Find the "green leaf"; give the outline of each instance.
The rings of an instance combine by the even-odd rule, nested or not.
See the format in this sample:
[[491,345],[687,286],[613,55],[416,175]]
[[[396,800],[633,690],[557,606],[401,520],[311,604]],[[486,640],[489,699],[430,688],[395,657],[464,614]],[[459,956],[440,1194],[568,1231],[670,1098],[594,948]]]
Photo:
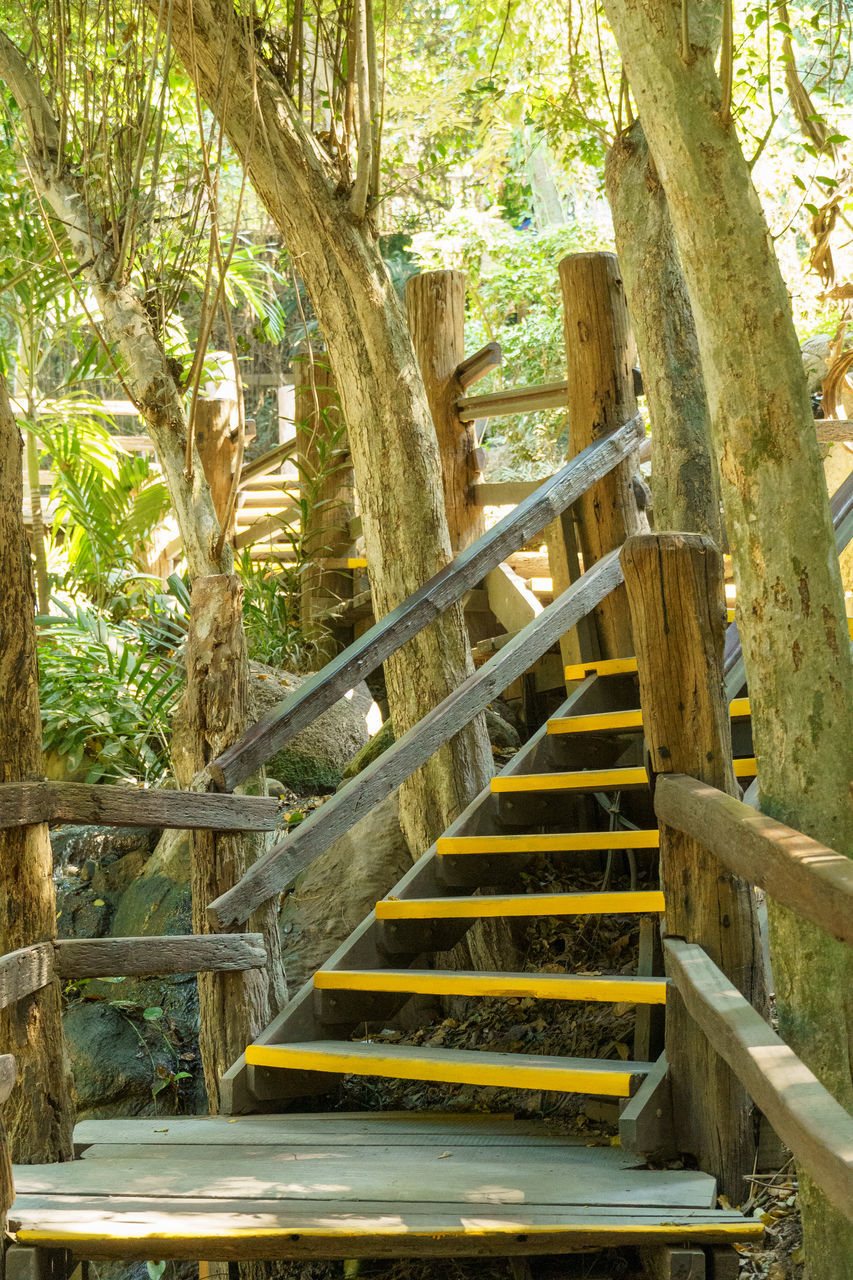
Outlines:
[[156,1006],[152,1006],[145,1009],[142,1015],[145,1020],[150,1021],[156,1021],[163,1017],[163,1008]]

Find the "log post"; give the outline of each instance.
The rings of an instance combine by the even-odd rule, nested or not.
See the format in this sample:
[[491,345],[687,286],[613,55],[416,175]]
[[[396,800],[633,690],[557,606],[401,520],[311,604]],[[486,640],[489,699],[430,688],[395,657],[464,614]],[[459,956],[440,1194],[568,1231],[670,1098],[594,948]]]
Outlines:
[[471,487],[480,476],[474,424],[461,422],[455,402],[463,393],[456,371],[464,359],[464,329],[466,278],[464,271],[445,270],[428,272],[411,277],[406,284],[406,304],[407,320],[424,384],[440,450],[447,517],[453,555],[457,555],[485,532],[483,512],[473,501]]
[[[0,784],[43,779],[43,766],[32,567],[22,519],[22,440],[11,411],[5,384],[0,377],[0,690]],[[56,977],[43,988],[0,1012],[0,1051],[15,1054],[19,1082],[6,1106],[12,1159],[25,1164],[71,1159],[74,1116],[70,1075],[61,1020],[61,990]],[[34,825],[0,830],[0,955],[50,940],[56,936],[56,903],[51,849],[46,821]]]
[[[562,295],[567,369],[570,458],[575,456],[596,439],[627,421],[637,412],[633,373],[635,350],[621,277],[615,254],[595,252],[569,255],[558,264]],[[637,459],[632,456],[597,484],[574,505],[580,549],[586,569],[630,536],[647,531],[648,523],[638,508],[633,487]],[[581,656],[622,657],[634,654],[630,620],[623,588],[616,590],[594,610],[600,654]],[[569,573],[576,572],[571,562],[573,548],[568,551]]]
[[[685,772],[732,795],[739,794],[732,763],[730,720],[724,692],[722,658],[726,620],[722,555],[711,540],[698,534],[664,533],[630,537],[621,555],[636,648],[643,719],[652,775]],[[757,1009],[764,1011],[766,993],[754,895],[748,883],[732,874],[697,841],[661,823],[660,852],[666,935],[698,943]],[[701,1168],[718,1176],[720,1188],[734,1204],[743,1201],[745,1175],[752,1171],[755,1148],[752,1105],[742,1087],[687,1013],[673,989],[667,995],[666,1052],[670,1070],[678,1149],[694,1153]]]
[[293,363],[297,433],[297,459],[305,522],[301,533],[302,549],[308,561],[301,576],[300,589],[300,624],[304,635],[315,647],[320,665],[335,655],[339,648],[321,619],[322,614],[353,595],[353,575],[345,571],[325,569],[321,561],[327,558],[345,558],[351,543],[349,524],[353,514],[353,472],[341,406],[328,358],[322,351],[308,351],[304,343]]
[[[2,1270],[7,1214],[15,1199],[14,1181],[11,1158],[2,1117],[0,1113],[0,1271]],[[10,1055],[0,1055],[0,1108],[5,1104],[13,1088],[16,1077],[16,1068],[15,1059]]]
[[[235,575],[213,575],[197,578],[192,585],[190,620],[186,649],[187,689],[176,721],[173,742],[173,758],[179,782],[185,786],[248,726],[248,670],[242,621],[242,586]],[[200,1029],[199,1041],[211,1113],[219,1109],[219,1080],[286,1000],[274,901],[259,908],[251,917],[250,931],[262,933],[268,957],[268,969],[199,973]],[[234,886],[254,860],[264,852],[263,835],[192,830],[190,840],[193,933],[206,934],[212,931],[206,912],[207,905],[222,892]]]
[[[221,526],[226,515],[239,450],[237,413],[234,401],[230,399],[198,399],[195,406],[195,428],[196,444],[204,473],[209,485],[215,512]],[[236,525],[236,506],[232,511],[226,536],[229,542],[233,541]]]

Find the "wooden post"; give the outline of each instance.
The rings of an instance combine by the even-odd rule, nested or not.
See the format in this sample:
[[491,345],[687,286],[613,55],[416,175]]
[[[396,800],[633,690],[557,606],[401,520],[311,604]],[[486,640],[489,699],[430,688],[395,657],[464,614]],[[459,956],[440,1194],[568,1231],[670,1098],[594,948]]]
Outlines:
[[[236,408],[233,399],[198,399],[195,408],[195,424],[196,444],[204,473],[209,485],[216,515],[221,525],[226,515],[238,453],[238,429]],[[236,527],[236,507],[232,512],[226,536],[228,541],[232,541]]]
[[345,558],[350,547],[349,523],[353,515],[353,473],[339,397],[327,356],[321,351],[309,351],[304,343],[293,363],[297,433],[297,455],[302,498],[305,505],[305,523],[302,533],[302,548],[309,561],[301,577],[300,592],[300,624],[305,637],[316,646],[320,666],[340,649],[321,620],[322,614],[353,596],[353,580],[351,572],[325,569],[321,561],[327,558]]
[[[662,533],[630,537],[622,552],[621,559],[633,625],[645,732],[652,773],[687,773],[732,795],[738,794],[732,763],[730,722],[723,684],[722,656],[726,621],[722,556],[711,540],[696,534]],[[666,1040],[678,1147],[695,1155],[701,1168],[718,1176],[720,1188],[735,1205],[745,1197],[744,1175],[752,1171],[755,1148],[752,1106],[742,1087],[687,1013],[675,992],[667,997]],[[748,883],[731,874],[701,843],[661,824],[661,880],[666,904],[665,933],[700,944],[724,973],[760,1011],[765,1007],[766,995],[754,895]]]
[[455,556],[477,539],[485,529],[482,509],[473,502],[470,488],[480,475],[473,423],[461,422],[455,402],[463,391],[456,372],[464,359],[464,328],[466,277],[464,271],[444,270],[423,273],[410,278],[406,285],[407,319],[424,384],[441,456],[445,501],[452,550]]
[[[43,778],[43,764],[31,558],[26,544],[22,514],[22,444],[3,381],[0,377],[0,690],[0,783],[31,781]],[[12,1158],[25,1164],[71,1159],[74,1116],[70,1075],[61,1020],[60,982],[54,978],[39,990],[0,1012],[0,1050],[13,1053],[17,1061],[19,1084],[6,1106]],[[56,907],[52,857],[47,822],[0,831],[0,955],[51,940],[56,936]]]
[[[179,781],[186,786],[217,754],[247,727],[248,673],[242,619],[242,587],[236,575],[215,575],[197,578],[192,585],[190,621],[186,647],[187,688],[175,726],[172,755]],[[263,905],[252,916],[251,930],[262,933],[268,956],[268,970],[199,973],[200,1027],[199,1039],[210,1110],[218,1111],[220,1078],[286,999],[274,902]],[[212,932],[205,909],[210,902],[238,882],[251,863],[264,851],[263,837],[246,833],[217,833],[207,830],[192,830],[190,840],[193,932],[201,935]]]
[[[11,1159],[2,1118],[0,1115],[0,1270],[2,1270],[2,1255],[5,1237],[7,1214],[15,1199],[14,1180]],[[0,1060],[0,1108],[7,1101],[16,1080],[16,1066],[14,1058],[10,1055],[1,1055]]]
[[[637,411],[633,372],[635,350],[625,297],[616,257],[609,253],[598,252],[569,255],[558,266],[563,299],[564,335],[566,349],[570,453],[572,458],[597,438],[628,421]],[[574,507],[581,553],[586,570],[608,552],[622,545],[626,537],[647,531],[648,523],[637,507],[632,481],[637,464],[633,456],[591,489]],[[621,587],[597,607],[594,613],[600,653],[582,655],[608,658],[630,656],[634,653],[628,609]],[[577,572],[571,561],[575,548],[568,548],[568,572]],[[563,585],[555,582],[555,592]]]

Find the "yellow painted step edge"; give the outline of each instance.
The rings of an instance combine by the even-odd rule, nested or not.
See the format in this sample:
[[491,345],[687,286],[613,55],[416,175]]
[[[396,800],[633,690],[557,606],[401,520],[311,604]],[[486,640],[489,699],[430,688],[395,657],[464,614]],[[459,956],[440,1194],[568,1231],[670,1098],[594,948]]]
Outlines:
[[605,660],[596,660],[568,665],[565,669],[565,681],[572,681],[585,679],[588,675],[598,675],[602,676],[637,672],[637,661],[636,657]]
[[642,766],[600,770],[590,770],[533,774],[499,775],[491,780],[492,794],[545,791],[596,790],[616,789],[630,786],[647,785],[647,774]]
[[752,778],[756,777],[757,773],[756,762],[755,758],[738,758],[733,761],[734,771],[736,778],[743,778],[747,777]]
[[416,1048],[407,1054],[390,1055],[386,1047],[377,1045],[373,1053],[320,1050],[314,1049],[309,1045],[249,1045],[246,1050],[246,1062],[250,1065],[302,1071],[315,1071],[357,1075],[527,1089],[547,1089],[621,1097],[631,1097],[632,1079],[650,1068],[651,1064],[632,1063],[633,1069],[614,1070],[609,1060],[602,1060],[602,1068],[558,1066],[532,1054],[519,1063],[519,1055],[505,1055],[516,1060],[499,1063],[485,1061],[486,1055],[471,1050],[465,1061],[447,1054],[431,1057],[419,1054]]
[[623,849],[658,848],[660,843],[659,829],[637,830],[623,830],[616,832],[603,831],[556,834],[492,835],[440,837],[437,842],[437,856],[448,856],[489,854],[537,853]]
[[[547,721],[547,731],[549,735],[556,735],[614,730],[641,729],[643,725],[642,711],[638,709],[598,713],[566,717],[553,717]],[[731,718],[738,719],[751,716],[749,698],[740,698],[732,701],[729,708]]]
[[422,995],[523,998],[639,1004],[666,1004],[666,979],[659,978],[541,973],[465,973],[428,970],[321,970],[314,973],[314,989],[337,991],[388,992]]
[[382,920],[515,917],[597,914],[663,913],[665,900],[661,891],[573,893],[543,895],[529,894],[407,899],[385,898],[376,903],[375,917]]

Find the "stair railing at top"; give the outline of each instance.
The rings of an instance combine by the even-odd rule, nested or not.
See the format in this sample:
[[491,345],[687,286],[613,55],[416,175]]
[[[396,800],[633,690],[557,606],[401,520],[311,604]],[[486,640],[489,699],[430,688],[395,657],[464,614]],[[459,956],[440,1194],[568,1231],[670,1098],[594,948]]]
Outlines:
[[256,771],[290,739],[475,586],[492,570],[560,515],[590,488],[622,462],[636,448],[644,433],[642,418],[636,414],[626,424],[589,446],[425,584],[267,714],[207,767],[215,787],[228,792]]

